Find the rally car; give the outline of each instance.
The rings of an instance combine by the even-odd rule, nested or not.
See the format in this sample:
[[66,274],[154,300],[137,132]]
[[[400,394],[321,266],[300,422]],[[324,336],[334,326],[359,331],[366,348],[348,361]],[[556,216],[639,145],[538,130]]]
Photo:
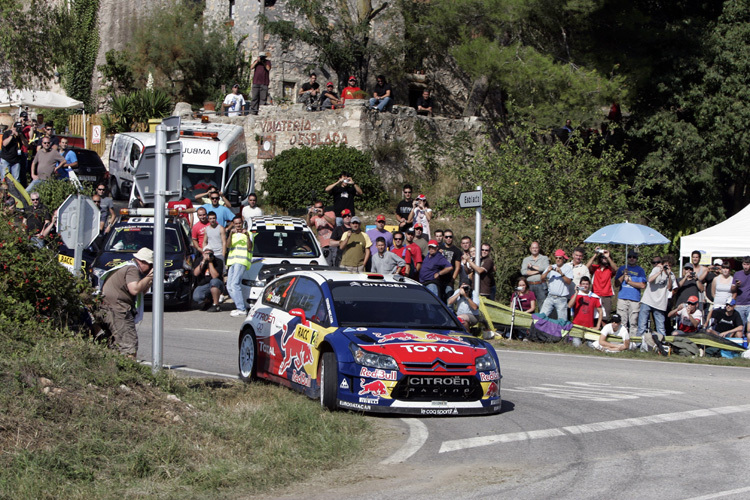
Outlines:
[[[186,220],[178,216],[176,211],[170,210],[165,226],[165,257],[164,294],[165,304],[186,306],[190,304],[194,279],[192,271],[197,252],[192,245],[189,229]],[[93,265],[94,285],[98,286],[98,279],[109,269],[129,260],[142,247],[153,249],[154,224],[153,209],[123,209],[121,219],[113,227]],[[144,297],[150,301],[151,293],[150,289]]]
[[490,343],[466,334],[455,314],[421,284],[404,277],[373,274],[357,274],[340,271],[296,271],[276,278],[263,289],[261,297],[251,308],[239,334],[238,357],[240,376],[245,382],[258,377],[292,388],[320,401],[328,410],[345,409],[366,412],[383,412],[422,415],[458,415],[499,413],[501,408],[500,386],[501,374],[497,355]]

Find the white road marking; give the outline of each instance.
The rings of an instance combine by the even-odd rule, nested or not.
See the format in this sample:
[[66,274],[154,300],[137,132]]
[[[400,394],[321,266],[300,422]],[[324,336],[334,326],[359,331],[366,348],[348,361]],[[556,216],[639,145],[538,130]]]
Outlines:
[[720,492],[710,494],[698,497],[694,497],[686,500],[708,500],[733,495],[750,492],[750,486],[742,488]]
[[396,464],[404,462],[421,448],[427,440],[429,433],[426,425],[419,420],[414,418],[402,418],[401,420],[409,425],[410,431],[409,437],[406,442],[399,450],[389,457],[379,463],[386,465]]
[[543,384],[539,386],[508,388],[503,388],[503,392],[518,392],[540,394],[551,398],[562,399],[600,401],[615,401],[645,397],[659,397],[681,394],[681,392],[664,389],[643,388],[622,386],[612,386],[606,383],[584,382],[566,382],[562,384]]
[[[238,375],[228,374],[218,372],[214,372],[191,368],[183,366],[175,365],[163,365],[163,369],[178,371],[182,371],[201,374],[204,375],[216,376],[226,378],[238,379],[240,377]],[[153,364],[149,361],[144,361],[138,361],[142,364],[150,366]]]
[[720,407],[711,409],[701,409],[683,412],[660,414],[650,416],[609,421],[526,432],[512,433],[447,441],[442,443],[439,453],[449,452],[501,443],[570,435],[578,435],[609,430],[641,426],[728,414],[750,412],[750,405]]
[[228,333],[239,334],[239,331],[233,330],[218,330],[214,329],[198,328],[190,328],[180,327],[179,330],[191,331],[195,331],[207,333],[217,332],[222,333]]

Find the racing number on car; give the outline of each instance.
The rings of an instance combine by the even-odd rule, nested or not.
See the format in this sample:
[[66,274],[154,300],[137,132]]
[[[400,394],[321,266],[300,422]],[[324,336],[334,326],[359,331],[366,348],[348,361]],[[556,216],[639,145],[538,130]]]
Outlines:
[[304,342],[312,345],[317,347],[317,341],[318,331],[311,329],[299,324],[296,328],[294,333],[294,337]]

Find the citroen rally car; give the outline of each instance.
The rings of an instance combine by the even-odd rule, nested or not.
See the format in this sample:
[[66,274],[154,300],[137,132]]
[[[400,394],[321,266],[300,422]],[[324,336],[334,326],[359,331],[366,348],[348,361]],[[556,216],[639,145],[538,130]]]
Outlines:
[[467,335],[453,312],[422,285],[405,277],[373,274],[357,274],[340,271],[295,271],[275,278],[263,290],[261,296],[250,310],[239,335],[239,370],[243,381],[259,377],[290,387],[320,401],[325,408],[424,415],[458,415],[499,413],[501,408],[499,361],[494,348],[483,340]]

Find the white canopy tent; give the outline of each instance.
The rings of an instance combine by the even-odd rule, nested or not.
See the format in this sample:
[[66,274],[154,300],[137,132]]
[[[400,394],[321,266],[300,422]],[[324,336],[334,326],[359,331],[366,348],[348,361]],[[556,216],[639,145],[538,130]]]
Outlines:
[[[21,109],[27,107],[50,109],[84,109],[84,103],[66,96],[47,91],[20,89],[0,89],[0,110],[16,108]],[[84,142],[86,139],[86,121],[84,116],[83,124],[84,126]]]
[[742,210],[725,221],[697,233],[681,237],[680,246],[680,257],[689,259],[692,251],[697,250],[704,252],[706,257],[711,260],[715,258],[735,258],[750,255],[750,204]]

